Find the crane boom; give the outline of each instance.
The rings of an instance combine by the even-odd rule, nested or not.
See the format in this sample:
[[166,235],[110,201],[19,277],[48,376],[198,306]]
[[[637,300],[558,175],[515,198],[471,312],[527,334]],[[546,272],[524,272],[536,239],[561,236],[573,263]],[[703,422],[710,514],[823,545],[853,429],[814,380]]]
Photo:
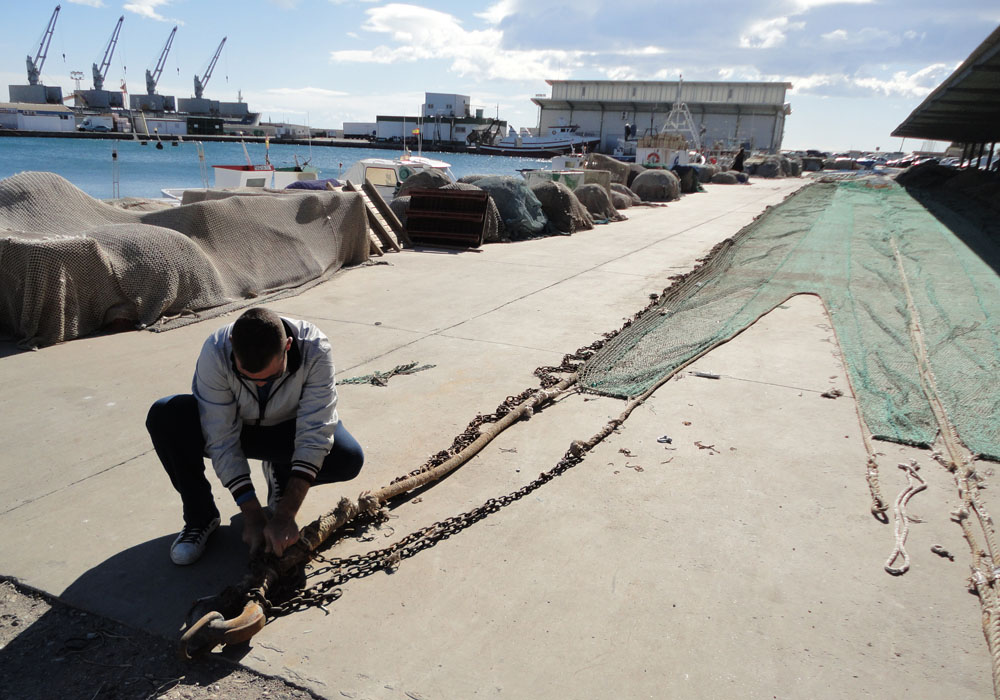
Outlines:
[[175,26],[170,33],[154,70],[152,74],[147,68],[146,73],[146,82],[147,94],[151,95],[155,93],[156,86],[164,68],[167,56],[171,47],[174,36],[177,30],[177,26]]
[[39,48],[33,60],[29,54],[26,59],[29,85],[38,85],[42,68],[44,64],[52,37],[57,18],[62,6],[57,5],[50,19],[49,23],[40,43]]
[[100,65],[92,64],[94,90],[102,90],[103,86],[118,39],[119,34],[123,23],[124,16],[120,16],[105,51],[103,59]]
[[203,77],[200,80],[196,74],[194,78],[195,98],[202,98],[204,87],[206,87],[209,80],[226,41],[228,37],[224,37],[220,43]]

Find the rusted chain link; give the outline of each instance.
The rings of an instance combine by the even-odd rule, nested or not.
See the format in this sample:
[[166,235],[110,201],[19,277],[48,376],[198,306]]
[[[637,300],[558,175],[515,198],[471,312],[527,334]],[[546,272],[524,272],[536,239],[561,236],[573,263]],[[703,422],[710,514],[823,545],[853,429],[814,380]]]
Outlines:
[[[530,493],[581,461],[586,452],[617,428],[634,408],[653,392],[652,388],[647,394],[631,401],[619,418],[611,421],[585,444],[576,440],[555,467],[525,486],[505,496],[490,499],[474,510],[440,521],[413,533],[387,548],[331,561],[314,549],[309,557],[327,564],[306,574],[303,567],[279,577],[270,589],[267,582],[275,578],[264,571],[252,571],[240,585],[227,588],[216,601],[224,601],[227,615],[234,614],[241,602],[250,599],[260,603],[271,618],[309,607],[323,608],[343,595],[338,585],[353,578],[363,578],[377,571],[395,567],[401,561],[464,529]],[[499,422],[539,392],[536,386],[506,398],[492,414],[478,414],[455,439],[451,447],[434,455],[421,467],[392,481],[390,486],[428,471],[447,462],[479,439],[482,425]],[[534,371],[544,389],[555,387],[563,381],[556,374],[574,374],[583,362],[655,304],[659,295],[651,295],[650,304],[626,322],[620,330],[604,334],[603,338],[564,356],[560,365],[540,367]],[[363,527],[379,517],[369,512],[359,514],[346,521],[345,527]],[[316,579],[334,571],[334,576],[321,580]],[[306,578],[316,581],[307,589]],[[255,586],[247,581],[259,582]]]
[[268,614],[275,617],[285,615],[307,607],[319,607],[325,609],[325,605],[339,598],[343,594],[339,586],[352,579],[360,579],[382,570],[393,570],[401,562],[465,529],[528,495],[561,474],[583,461],[584,450],[570,448],[554,468],[544,473],[528,484],[506,495],[489,499],[475,509],[450,517],[411,533],[387,547],[342,558],[327,558],[317,551],[313,557],[324,564],[309,573],[309,578],[318,579],[330,573],[328,578],[318,580],[307,589],[279,604],[272,605]]

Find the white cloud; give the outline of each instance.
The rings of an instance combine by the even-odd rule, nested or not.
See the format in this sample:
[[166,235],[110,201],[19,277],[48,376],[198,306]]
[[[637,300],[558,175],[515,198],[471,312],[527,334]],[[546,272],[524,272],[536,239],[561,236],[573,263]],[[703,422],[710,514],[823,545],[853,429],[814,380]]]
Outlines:
[[630,66],[607,66],[601,69],[601,71],[608,80],[636,80],[637,78],[634,69]]
[[788,31],[800,30],[805,27],[805,22],[790,22],[787,17],[779,17],[768,20],[763,20],[752,23],[740,37],[739,44],[741,48],[765,49],[780,46],[785,43]]
[[159,14],[157,10],[160,6],[164,6],[169,4],[172,0],[134,0],[123,5],[124,10],[155,20],[166,22],[173,21]]
[[888,79],[870,78],[859,78],[854,81],[856,85],[867,88],[888,96],[893,95],[907,97],[922,98],[931,92],[955,67],[942,63],[935,63],[915,72],[897,71]]
[[364,31],[389,35],[396,47],[380,46],[370,50],[340,50],[329,53],[331,61],[341,63],[369,63],[386,64],[432,59],[451,61],[450,70],[461,76],[470,75],[480,79],[538,80],[540,76],[553,79],[568,78],[572,69],[581,66],[582,51],[534,50],[515,51],[502,48],[502,32],[496,29],[466,30],[454,15],[409,4],[393,3],[365,11],[369,19],[361,26]]
[[656,56],[666,54],[666,50],[660,47],[650,46],[646,46],[639,49],[630,49],[613,52],[618,55],[631,56]]
[[792,4],[797,13],[805,12],[814,8],[828,5],[841,4],[853,4],[857,5],[864,4],[873,4],[875,0],[793,0]]
[[342,50],[334,51],[330,52],[330,58],[332,62],[343,63],[362,63],[389,64],[409,59],[397,55],[397,51],[384,46],[379,46],[374,49]]
[[480,13],[476,13],[475,16],[484,20],[491,25],[497,25],[505,18],[513,14],[517,8],[517,0],[499,0]]
[[360,37],[356,32],[350,31],[351,32],[346,32],[346,36],[347,36],[354,39],[360,39]]
[[266,90],[265,93],[269,95],[279,95],[277,96],[291,95],[307,97],[326,98],[340,97],[348,94],[346,92],[308,86],[301,88],[275,88]]
[[824,41],[831,42],[845,42],[849,40],[849,36],[846,30],[838,29],[821,35],[821,37]]
[[105,6],[103,0],[68,0],[73,4],[85,5],[96,8],[100,8]]
[[858,30],[849,32],[843,29],[837,29],[821,35],[821,39],[825,42],[832,45],[856,46],[861,45],[872,45],[882,47],[894,47],[899,45],[901,41],[899,36],[888,31],[871,27],[866,27]]

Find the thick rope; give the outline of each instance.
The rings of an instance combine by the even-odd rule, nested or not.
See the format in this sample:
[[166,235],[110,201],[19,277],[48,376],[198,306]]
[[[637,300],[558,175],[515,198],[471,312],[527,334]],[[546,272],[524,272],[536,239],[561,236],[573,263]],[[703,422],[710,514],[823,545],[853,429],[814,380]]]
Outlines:
[[[997,565],[999,552],[994,525],[978,496],[979,485],[974,466],[974,458],[963,445],[955,427],[949,419],[940,398],[924,340],[919,317],[895,237],[892,237],[891,244],[906,297],[909,320],[909,332],[918,366],[918,374],[922,387],[939,427],[943,445],[947,452],[947,461],[937,458],[956,478],[963,504],[953,515],[960,525],[973,555],[971,583],[979,596],[982,611],[983,632],[991,656],[994,697],[1000,699],[1000,604],[997,593]],[[976,514],[978,522],[987,542],[988,553],[978,546],[969,521],[972,513]]]
[[566,392],[576,381],[578,375],[574,373],[549,389],[541,389],[529,395],[523,402],[481,433],[478,438],[444,463],[395,482],[374,492],[363,492],[355,503],[344,497],[335,509],[320,517],[301,530],[300,539],[279,558],[269,555],[260,555],[252,559],[249,572],[233,591],[223,594],[226,598],[243,597],[240,592],[261,604],[266,611],[269,607],[268,593],[281,577],[310,559],[313,551],[323,544],[332,534],[360,514],[374,515],[391,499],[427,485],[438,480],[465,463],[479,452],[506,428],[523,418],[530,418],[535,410]]
[[[915,460],[911,460],[909,464],[899,464],[898,467],[907,473],[907,487],[901,491],[894,504],[895,547],[884,566],[885,570],[892,575],[898,576],[907,572],[910,567],[910,558],[905,548],[906,539],[908,535],[910,519],[906,512],[906,507],[909,501],[913,496],[927,488],[925,480],[917,473],[919,468]],[[898,557],[902,557],[902,565],[898,567],[892,566]]]
[[390,378],[394,376],[411,374],[436,367],[430,364],[421,366],[415,361],[410,363],[399,365],[388,371],[384,372],[375,371],[372,374],[342,379],[336,381],[336,385],[355,384],[370,384],[376,386],[386,386]]

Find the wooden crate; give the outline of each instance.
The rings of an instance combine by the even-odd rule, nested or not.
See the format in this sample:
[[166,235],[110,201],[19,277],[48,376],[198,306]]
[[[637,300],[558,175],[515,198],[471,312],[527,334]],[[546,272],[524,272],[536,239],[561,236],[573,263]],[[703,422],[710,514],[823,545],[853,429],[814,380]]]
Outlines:
[[408,192],[411,198],[407,216],[406,231],[414,245],[430,245],[469,248],[477,248],[482,245],[489,202],[489,193],[482,191],[468,190],[414,189]]

